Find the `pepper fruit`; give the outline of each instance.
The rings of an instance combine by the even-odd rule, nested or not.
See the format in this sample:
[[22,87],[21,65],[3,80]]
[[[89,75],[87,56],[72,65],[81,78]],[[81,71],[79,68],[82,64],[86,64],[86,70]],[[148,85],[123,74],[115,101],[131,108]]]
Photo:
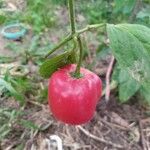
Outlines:
[[95,111],[96,105],[101,96],[102,90],[102,84],[101,80],[97,75],[90,71],[84,68],[80,68],[80,72],[82,76],[81,78],[76,78],[72,76],[72,73],[74,73],[76,68],[76,64],[71,64],[64,67],[53,73],[50,79],[49,78],[48,96],[48,100],[50,108],[55,118],[65,123],[71,124],[73,125],[77,125],[85,123],[91,120],[93,116]]

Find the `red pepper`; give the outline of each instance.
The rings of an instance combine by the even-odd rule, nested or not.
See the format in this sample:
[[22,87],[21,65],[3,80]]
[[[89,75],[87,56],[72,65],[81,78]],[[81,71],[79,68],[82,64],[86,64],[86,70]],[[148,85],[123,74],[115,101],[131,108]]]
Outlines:
[[72,76],[72,73],[74,73],[76,68],[76,65],[72,64],[64,67],[53,73],[53,74],[49,80],[49,87],[48,91],[49,105],[52,112],[55,118],[65,123],[76,125],[85,123],[92,119],[93,116],[95,111],[96,105],[101,96],[102,90],[102,84],[101,80],[97,75],[90,71],[84,68],[79,69],[81,74],[82,74],[82,78],[76,78]]

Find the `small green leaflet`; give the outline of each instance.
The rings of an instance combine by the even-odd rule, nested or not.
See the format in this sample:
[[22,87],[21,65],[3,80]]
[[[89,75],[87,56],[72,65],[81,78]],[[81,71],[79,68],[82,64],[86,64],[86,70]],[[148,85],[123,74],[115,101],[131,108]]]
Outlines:
[[[149,44],[148,39],[144,39],[149,37],[148,36],[148,35],[145,38],[142,36],[137,37],[138,33],[139,35],[138,31],[143,29],[143,26],[137,25],[133,25],[134,30],[130,29],[132,25],[125,24],[121,25],[116,25],[108,24],[107,26],[107,30],[108,36],[110,40],[110,46],[114,55],[118,62],[120,67],[123,69],[125,69],[132,77],[142,85],[145,87],[150,87],[150,59],[149,50],[147,46],[145,48],[145,42]],[[146,29],[148,34],[149,33],[150,28],[146,28],[144,34],[146,34]],[[127,27],[130,26],[130,28]],[[137,31],[136,33],[134,32]]]
[[54,72],[58,69],[64,66],[65,65],[70,64],[75,62],[73,61],[75,61],[73,57],[74,55],[74,51],[67,51],[62,54],[56,56],[56,57],[46,60],[40,67],[39,71],[41,76],[45,78],[49,78],[53,73]]

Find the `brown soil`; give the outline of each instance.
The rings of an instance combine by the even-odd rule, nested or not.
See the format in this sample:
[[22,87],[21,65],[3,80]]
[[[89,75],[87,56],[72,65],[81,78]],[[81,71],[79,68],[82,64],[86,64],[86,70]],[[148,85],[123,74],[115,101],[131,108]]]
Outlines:
[[[106,106],[105,101],[103,98],[98,104],[96,112],[94,117],[91,121],[84,125],[78,126],[71,126],[60,122],[54,119],[52,115],[49,110],[47,105],[44,105],[30,102],[24,110],[26,114],[25,118],[32,121],[43,129],[42,131],[34,131],[32,134],[32,131],[26,130],[24,128],[14,127],[14,131],[12,133],[8,138],[1,142],[2,150],[4,150],[10,147],[12,150],[21,143],[25,144],[24,150],[31,150],[33,146],[37,150],[44,150],[42,149],[49,150],[46,148],[46,144],[43,144],[45,139],[50,137],[52,135],[56,135],[60,137],[63,143],[63,150],[77,150],[75,149],[83,150],[92,150],[90,149],[99,150],[120,150],[118,149],[127,150],[145,150],[149,150],[150,134],[150,118],[143,112],[147,112],[137,103],[119,105],[121,104],[116,103],[116,98],[113,93],[110,102]],[[10,104],[7,99],[3,105],[7,105],[7,107],[16,108],[19,106],[12,99]],[[57,145],[54,145],[55,148],[52,148],[55,150]],[[22,138],[20,141],[20,136]],[[53,143],[51,140],[51,144]]]

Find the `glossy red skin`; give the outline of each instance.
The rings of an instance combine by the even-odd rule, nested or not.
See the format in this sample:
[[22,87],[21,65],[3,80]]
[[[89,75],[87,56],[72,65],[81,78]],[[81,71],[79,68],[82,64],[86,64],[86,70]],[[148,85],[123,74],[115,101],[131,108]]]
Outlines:
[[83,77],[78,79],[71,76],[71,73],[75,71],[76,65],[72,64],[64,67],[60,69],[54,73],[53,74],[49,80],[48,96],[49,100],[49,105],[52,112],[55,118],[65,123],[71,124],[74,125],[82,124],[88,122],[93,116],[95,111],[96,105],[101,96],[102,90],[102,83],[100,78],[95,74],[87,69],[81,68],[80,71],[83,76]]

